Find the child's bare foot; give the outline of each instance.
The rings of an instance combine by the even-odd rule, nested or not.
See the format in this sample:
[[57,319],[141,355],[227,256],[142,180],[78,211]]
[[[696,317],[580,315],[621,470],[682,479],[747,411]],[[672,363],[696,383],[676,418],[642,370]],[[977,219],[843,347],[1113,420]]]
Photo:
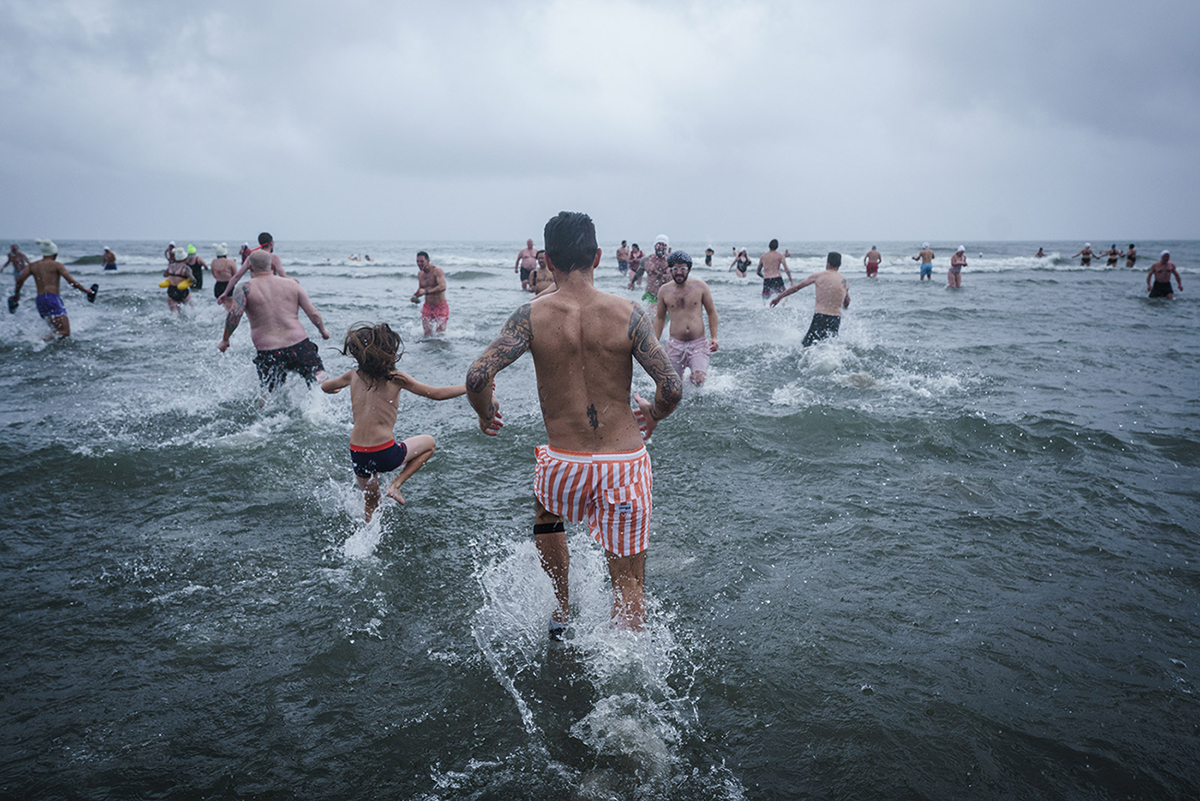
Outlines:
[[395,500],[402,505],[406,503],[399,490],[400,484],[393,481],[388,487],[386,491],[386,496]]

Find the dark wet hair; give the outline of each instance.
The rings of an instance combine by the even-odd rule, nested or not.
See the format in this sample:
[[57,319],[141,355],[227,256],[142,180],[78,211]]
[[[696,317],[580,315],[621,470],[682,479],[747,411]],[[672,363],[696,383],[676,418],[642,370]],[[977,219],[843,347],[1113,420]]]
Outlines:
[[425,257],[427,261],[431,259],[429,255],[426,251],[422,250],[415,255],[418,257],[424,256]]
[[545,224],[544,235],[547,257],[558,271],[565,272],[588,269],[592,266],[598,248],[594,223],[586,213],[562,211]]
[[260,246],[273,242],[272,236],[267,232],[263,232],[258,235],[258,242]]
[[827,265],[837,268],[841,266],[842,257],[840,253],[832,251],[828,253],[827,260]]
[[545,253],[545,249],[540,249],[536,252],[535,257],[541,255]]
[[366,380],[369,387],[373,387],[379,383],[389,380],[395,369],[395,364],[402,355],[403,339],[385,323],[373,325],[369,323],[356,323],[346,334],[342,354],[354,358],[358,363],[358,371]]
[[769,243],[769,250],[773,250],[777,249],[779,244],[777,239],[772,239]]

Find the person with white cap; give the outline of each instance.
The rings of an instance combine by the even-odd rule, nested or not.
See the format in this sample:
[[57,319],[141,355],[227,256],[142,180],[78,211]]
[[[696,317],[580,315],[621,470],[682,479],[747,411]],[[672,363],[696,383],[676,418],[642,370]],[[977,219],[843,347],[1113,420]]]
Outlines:
[[108,247],[106,246],[103,248],[104,252],[102,258],[103,268],[107,271],[115,271],[117,268],[117,261],[115,253]]
[[[238,264],[228,257],[228,247],[226,243],[213,243],[215,256],[209,268],[214,280],[214,296],[220,299],[237,269]],[[227,296],[223,304],[228,312],[233,301]]]
[[635,284],[644,271],[646,281],[645,288],[641,300],[651,306],[656,306],[658,289],[670,279],[667,263],[667,256],[670,249],[669,240],[666,234],[661,234],[655,239],[654,254],[645,260],[642,266],[629,282],[628,289],[633,289]]
[[778,239],[772,239],[768,245],[769,250],[760,257],[757,273],[763,280],[762,296],[763,300],[768,300],[774,295],[778,295],[785,291],[781,270],[787,273],[789,286],[795,283],[786,262],[786,256],[778,252]]
[[175,262],[174,251],[176,247],[176,243],[174,241],[170,241],[164,253],[164,255],[167,260],[169,264]]
[[735,256],[734,260],[731,264],[729,271],[735,271],[739,278],[746,278],[748,269],[752,262],[745,248],[740,249],[735,249]]
[[70,323],[59,293],[60,280],[64,280],[87,296],[90,303],[94,301],[99,285],[93,284],[91,288],[86,288],[76,280],[56,258],[58,250],[53,240],[35,240],[41,250],[42,258],[25,266],[18,276],[14,294],[9,301],[10,311],[15,311],[24,282],[32,275],[35,280],[38,293],[36,303],[39,314],[51,326],[52,332],[46,339],[52,339],[56,336],[65,337],[70,336]]
[[935,255],[928,242],[922,243],[922,249],[917,255],[912,257],[913,260],[920,261],[920,266],[919,281],[923,281],[927,278],[932,282],[932,265]]
[[948,286],[952,288],[961,288],[961,273],[962,269],[967,263],[967,259],[965,250],[965,246],[960,245],[955,253],[951,257],[950,267],[947,274],[948,278]]
[[1092,251],[1090,243],[1085,243],[1084,247],[1076,254],[1072,258],[1077,257],[1081,257],[1080,266],[1089,266],[1092,258],[1099,255]]
[[165,279],[159,286],[167,289],[168,304],[170,311],[178,311],[181,305],[190,303],[190,289],[195,283],[195,276],[187,262],[188,256],[185,248],[177,247],[172,250],[172,259],[163,274]]
[[[1170,278],[1174,274],[1179,291],[1183,290],[1180,276],[1174,263],[1170,261],[1170,254],[1169,250],[1163,250],[1158,261],[1152,264],[1147,274],[1147,289],[1151,298],[1160,297],[1173,300],[1174,294],[1171,288]],[[1153,285],[1150,284],[1153,277]]]

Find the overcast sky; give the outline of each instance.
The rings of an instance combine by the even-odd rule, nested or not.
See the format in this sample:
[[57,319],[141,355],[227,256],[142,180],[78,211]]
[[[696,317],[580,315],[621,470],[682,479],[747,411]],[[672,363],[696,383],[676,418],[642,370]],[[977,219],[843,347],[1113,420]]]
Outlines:
[[0,0],[0,93],[6,117],[0,129],[0,234],[13,237],[240,240],[263,228],[284,239],[524,240],[560,209],[588,211],[609,236],[647,237],[663,230],[682,240],[1048,239],[1121,241],[1200,238],[1200,2],[1007,0],[635,2],[628,0],[246,2],[150,0]]

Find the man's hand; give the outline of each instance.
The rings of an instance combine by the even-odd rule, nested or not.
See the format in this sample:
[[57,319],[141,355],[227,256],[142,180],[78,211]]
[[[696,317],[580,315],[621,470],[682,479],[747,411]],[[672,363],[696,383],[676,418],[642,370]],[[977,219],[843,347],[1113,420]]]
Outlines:
[[230,345],[230,341],[228,338],[224,338],[219,342],[218,347],[221,353],[225,353]]
[[320,330],[321,335],[323,339],[327,340],[331,338],[331,334],[326,328],[322,327]]
[[503,428],[502,415],[499,409],[499,403],[493,394],[491,405],[492,417],[489,419],[482,416],[478,416],[480,430],[487,436],[498,436],[500,428]]
[[642,434],[643,441],[649,441],[656,426],[659,421],[654,419],[651,414],[651,410],[654,402],[646,400],[635,392],[634,399],[638,406],[634,411],[634,416],[637,421]]
[[715,339],[711,339],[709,342],[709,348],[710,352],[716,352],[718,349],[718,341]]

